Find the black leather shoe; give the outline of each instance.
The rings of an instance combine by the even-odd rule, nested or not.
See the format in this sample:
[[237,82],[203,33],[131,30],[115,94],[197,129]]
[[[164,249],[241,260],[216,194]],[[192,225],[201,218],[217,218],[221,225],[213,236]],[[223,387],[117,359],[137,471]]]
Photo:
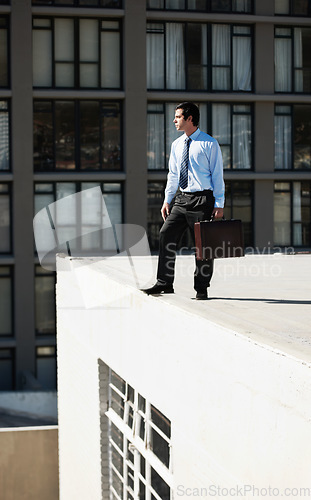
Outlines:
[[203,291],[205,292],[197,292],[196,295],[196,300],[208,300],[208,295],[207,291]]
[[174,290],[172,285],[170,284],[156,284],[150,288],[141,290],[142,291],[147,294],[150,295],[154,295],[164,293],[174,293]]

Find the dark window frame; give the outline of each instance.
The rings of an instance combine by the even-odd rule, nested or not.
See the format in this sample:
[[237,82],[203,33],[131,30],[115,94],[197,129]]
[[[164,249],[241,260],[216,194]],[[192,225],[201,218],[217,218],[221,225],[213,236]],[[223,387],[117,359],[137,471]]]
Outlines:
[[289,12],[285,14],[277,13],[273,14],[276,16],[281,16],[286,17],[290,16],[293,17],[310,17],[311,15],[311,5],[310,1],[308,2],[307,9],[308,13],[306,15],[300,14],[296,14],[295,11],[295,0],[289,0]]
[[[290,193],[290,246],[300,248],[309,248],[311,244],[311,234],[310,237],[310,242],[305,245],[298,245],[293,242],[294,238],[294,228],[295,224],[300,223],[294,221],[294,197],[293,195],[294,191],[293,187],[295,182],[299,182],[301,184],[304,182],[308,182],[310,187],[310,221],[311,219],[311,179],[306,179],[304,180],[296,180],[298,181],[290,180],[283,180],[278,181],[278,180],[274,181],[274,193]],[[276,183],[289,183],[289,189],[276,189]],[[280,245],[276,244],[281,247],[289,245]]]
[[[224,210],[227,212],[230,210],[230,214],[227,218],[234,219],[234,203],[235,193],[234,186],[239,181],[240,185],[246,182],[250,184],[250,188],[251,210],[251,219],[250,228],[251,240],[247,246],[248,247],[253,247],[254,243],[254,198],[255,188],[254,181],[248,180],[243,181],[243,180],[236,181],[232,179],[225,181],[225,186],[230,186],[230,206],[226,206],[226,202]],[[226,191],[226,198],[227,196],[227,189]],[[243,219],[242,224],[243,226]]]
[[[34,205],[36,195],[46,194],[53,195],[53,199],[52,203],[57,201],[57,190],[56,188],[57,184],[75,184],[75,192],[77,193],[82,191],[82,184],[87,183],[93,184],[95,183],[99,185],[102,191],[102,195],[109,194],[119,194],[121,198],[121,224],[123,224],[125,219],[125,212],[124,193],[125,189],[124,185],[124,181],[114,180],[115,181],[89,180],[87,179],[79,181],[75,180],[69,180],[63,181],[59,180],[51,181],[34,181]],[[39,185],[47,185],[45,184],[52,185],[52,190],[48,191],[42,191],[36,192],[36,186]],[[120,184],[120,190],[105,190],[105,184]],[[68,255],[71,255],[69,246],[67,241],[67,247]],[[34,254],[37,258],[37,252],[34,244]],[[80,215],[78,214],[78,220]]]
[[[274,118],[277,116],[289,116],[291,120],[291,169],[284,169],[276,168],[276,166],[274,163],[274,172],[283,172],[285,171],[290,172],[311,172],[311,168],[298,168],[300,169],[294,167],[295,161],[295,129],[294,124],[295,110],[295,106],[302,106],[306,105],[311,107],[311,104],[307,103],[277,103],[276,101],[274,108]],[[277,111],[277,106],[285,106],[291,109],[288,113]],[[310,155],[310,165],[311,163],[311,153]],[[311,148],[311,143],[310,146]]]
[[[46,277],[46,276],[50,277],[54,277],[54,288],[56,285],[56,275],[55,271],[51,271],[45,270],[45,272],[44,273],[40,273],[36,270],[41,267],[39,264],[35,264],[34,268],[34,272],[35,284],[36,286],[36,278],[41,277]],[[35,322],[35,333],[40,339],[44,336],[56,335],[56,299],[54,302],[54,310],[55,326],[55,330],[54,334],[47,333],[39,331]],[[36,314],[37,306],[36,299],[35,302],[35,317],[36,319]]]
[[[11,54],[10,45],[11,47],[10,38],[10,19],[8,15],[0,14],[0,19],[3,19],[5,22],[5,26],[1,27],[1,29],[6,29],[7,51],[6,55],[7,59],[6,64],[7,62],[7,85],[0,86],[0,89],[9,89],[11,86]],[[2,4],[4,5],[8,5],[11,3],[7,2],[9,3]],[[2,99],[0,100],[4,100],[6,99]]]
[[[123,39],[122,20],[119,18],[108,18],[103,16],[99,17],[80,17],[73,16],[69,17],[59,16],[42,16],[34,15],[32,19],[32,33],[36,30],[45,31],[51,31],[52,46],[51,51],[52,81],[51,86],[40,86],[34,85],[33,88],[37,90],[55,89],[56,90],[84,90],[86,91],[111,90],[115,91],[122,90],[123,86],[123,52],[122,48],[123,44]],[[67,62],[74,65],[74,84],[72,87],[64,86],[56,86],[56,64],[58,63],[55,58],[55,20],[58,19],[73,20],[74,46],[74,60]],[[96,87],[92,86],[93,87],[80,86],[80,65],[84,63],[80,58],[80,20],[93,20],[97,22],[98,50],[98,61],[97,65],[98,69],[98,78]],[[101,45],[100,36],[103,31],[115,32],[119,33],[119,39],[120,43],[119,52],[120,68],[119,66],[120,85],[117,87],[101,87]],[[102,21],[118,22],[119,29],[104,29],[101,25]],[[45,19],[50,20],[50,27],[33,26],[36,19]],[[66,60],[61,62],[66,64]],[[92,64],[89,60],[88,63]]]
[[0,362],[1,364],[1,360],[10,360],[12,363],[11,369],[12,377],[12,387],[11,389],[7,389],[7,391],[15,390],[16,384],[16,380],[15,367],[16,369],[15,360],[15,349],[8,347],[2,347],[0,348],[0,352],[3,351],[9,351],[10,353],[10,355],[6,357],[4,357],[0,356]]
[[55,3],[55,0],[32,0],[32,5],[35,6],[48,6],[52,5],[58,7],[65,7],[69,8],[73,7],[82,8],[93,8],[116,9],[122,9],[122,4],[123,4],[122,0],[117,0],[117,1],[119,5],[115,6],[113,6],[105,5],[105,0],[93,0],[94,4],[92,5],[86,5],[80,4],[80,0],[72,0],[71,4],[65,1],[63,2],[65,3],[58,3],[60,2]]
[[0,255],[4,256],[8,256],[13,254],[13,233],[12,229],[13,223],[13,216],[12,218],[13,213],[13,209],[12,190],[12,184],[9,182],[2,182],[1,179],[1,174],[0,177],[0,184],[2,185],[6,185],[8,189],[8,191],[4,193],[0,191],[0,196],[8,195],[9,199],[9,215],[10,219],[9,238],[9,243],[10,249],[6,252],[0,252]]
[[[207,123],[202,125],[202,130],[213,136],[212,128],[213,110],[213,105],[221,104],[230,105],[230,110],[231,140],[230,144],[231,166],[230,168],[225,168],[223,172],[250,172],[254,171],[255,157],[255,133],[254,129],[255,125],[255,114],[254,103],[250,102],[242,103],[244,102],[236,102],[232,101],[228,102],[220,101],[210,101],[206,102],[202,101],[197,101],[198,104],[205,104],[207,108]],[[252,168],[248,169],[236,169],[232,168],[233,150],[233,135],[234,131],[233,124],[233,115],[246,115],[251,117],[251,142],[252,146],[251,155],[251,164]],[[158,102],[149,100],[147,103],[147,114],[157,114],[161,115],[163,112],[164,120],[164,128],[163,132],[164,136],[164,158],[169,157],[167,143],[166,139],[167,129],[166,125],[167,121],[166,112],[166,104],[170,104],[173,102]],[[250,107],[250,113],[234,111],[234,106],[238,106],[241,105],[246,105]],[[158,172],[163,173],[168,173],[168,163],[165,161],[165,168],[161,169],[148,169],[148,173]],[[161,105],[163,111],[148,111],[148,105],[154,104]],[[200,129],[200,122],[199,127]]]
[[[50,169],[44,168],[34,168],[34,172],[68,172],[68,169],[64,168],[56,168],[56,113],[55,104],[58,102],[68,102],[73,103],[74,107],[73,113],[74,115],[74,123],[75,145],[74,153],[75,157],[75,169],[71,170],[71,172],[81,172],[85,173],[90,172],[100,173],[109,172],[124,172],[123,137],[123,129],[124,125],[123,114],[123,102],[120,100],[94,99],[33,99],[33,112],[35,115],[35,107],[36,103],[48,103],[52,106],[50,111],[52,118],[52,139],[53,155],[54,159],[53,164]],[[98,169],[87,169],[81,168],[81,119],[81,108],[80,104],[84,102],[94,102],[98,103],[98,112],[99,148],[99,165],[102,167]],[[103,154],[101,143],[103,129],[101,115],[104,104],[116,104],[119,106],[120,136],[120,169],[104,169]],[[35,148],[33,152],[35,154]]]
[[10,278],[11,286],[10,294],[11,308],[11,333],[6,335],[0,335],[1,340],[2,339],[9,339],[14,338],[15,334],[15,324],[14,303],[14,269],[12,265],[1,265],[0,270],[4,268],[2,267],[8,268],[8,273],[5,275],[0,273],[0,280],[4,277],[8,277]]
[[[233,0],[229,0],[231,5],[229,9],[225,11],[220,9],[212,9],[211,4],[211,2],[207,0],[207,5],[206,9],[192,9],[188,7],[188,0],[185,0],[185,7],[183,10],[190,12],[206,12],[211,13],[232,14],[241,14],[250,15],[254,14],[254,0],[251,0],[251,7],[250,11],[247,12],[243,11],[233,10]],[[175,12],[179,10],[179,9],[166,8],[166,0],[163,0],[164,6],[163,8],[146,7],[148,12],[149,11],[166,11]]]
[[[295,71],[302,68],[295,66],[295,39],[294,30],[295,28],[310,29],[311,33],[311,26],[293,25],[289,26],[283,25],[274,25],[274,40],[279,39],[287,39],[291,41],[291,57],[292,61],[291,70],[291,91],[281,91],[275,89],[275,80],[274,83],[274,93],[277,95],[291,94],[296,95],[306,95],[304,96],[310,95],[310,92],[298,91],[295,88]],[[290,35],[280,35],[276,34],[276,29],[286,29],[290,30]],[[311,2],[310,4],[310,10],[311,8]],[[275,52],[275,46],[274,48],[274,54]]]
[[[254,40],[254,25],[248,23],[248,24],[221,22],[205,22],[205,23],[194,21],[179,22],[177,21],[154,21],[148,20],[146,28],[146,34],[153,33],[147,29],[149,24],[157,25],[163,25],[164,45],[163,51],[164,71],[164,84],[163,88],[154,88],[147,87],[147,92],[164,92],[171,91],[180,93],[185,92],[200,92],[219,93],[224,94],[228,93],[239,94],[250,94],[254,93],[254,84],[255,80],[254,69]],[[207,85],[205,89],[192,88],[188,86],[188,71],[187,69],[189,65],[188,46],[188,26],[191,24],[207,25],[207,39],[206,41],[208,54],[207,59],[209,63],[206,68],[207,74]],[[184,32],[183,43],[185,58],[185,89],[175,89],[167,88],[167,68],[166,45],[166,41],[167,37],[166,32],[166,24],[169,23],[182,25]],[[212,25],[226,25],[230,27],[230,56],[231,60],[230,69],[230,88],[225,90],[212,89],[213,68],[218,67],[217,65],[212,64]],[[251,90],[233,90],[233,43],[234,37],[246,37],[251,39],[251,68],[252,72],[251,79]],[[250,34],[234,34],[234,27],[246,27],[250,28]],[[222,67],[226,66],[218,66]]]

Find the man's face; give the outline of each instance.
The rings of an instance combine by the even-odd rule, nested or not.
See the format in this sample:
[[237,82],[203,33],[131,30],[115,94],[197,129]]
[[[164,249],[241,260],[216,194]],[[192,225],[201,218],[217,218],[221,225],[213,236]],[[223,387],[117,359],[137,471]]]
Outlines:
[[179,131],[185,131],[189,125],[192,121],[192,117],[190,116],[186,121],[184,118],[183,114],[183,110],[180,108],[175,111],[175,117],[173,121],[178,132]]

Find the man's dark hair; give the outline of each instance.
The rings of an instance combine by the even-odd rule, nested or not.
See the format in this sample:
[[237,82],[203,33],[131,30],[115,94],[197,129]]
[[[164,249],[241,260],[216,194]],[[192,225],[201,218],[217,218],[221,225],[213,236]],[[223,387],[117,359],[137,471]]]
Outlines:
[[191,115],[192,117],[192,121],[194,126],[198,126],[199,122],[200,114],[199,109],[194,103],[190,102],[183,102],[176,106],[175,111],[178,109],[182,109],[184,118],[186,121]]

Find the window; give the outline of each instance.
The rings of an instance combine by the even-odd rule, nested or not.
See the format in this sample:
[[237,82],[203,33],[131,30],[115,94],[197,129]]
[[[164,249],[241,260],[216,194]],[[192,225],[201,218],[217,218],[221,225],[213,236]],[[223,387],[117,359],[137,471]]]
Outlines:
[[[108,424],[108,460],[110,492],[111,498],[119,500],[126,498],[130,500],[137,498],[152,498],[156,500],[170,500],[170,493],[172,484],[171,461],[171,422],[162,412],[147,400],[117,374],[99,360],[100,394],[101,408],[107,401],[105,397],[107,389],[103,386],[107,384],[104,374],[108,368],[108,412],[101,412],[102,443],[107,442],[107,435],[102,433],[105,426],[105,413],[109,420]],[[101,452],[106,451],[106,446],[104,445]],[[106,456],[102,456],[102,461],[107,460]]]
[[311,16],[311,6],[309,0],[275,0],[275,14],[278,15],[304,16]]
[[37,18],[33,18],[33,77],[34,87],[87,88],[119,89],[121,85],[120,78],[120,23],[116,20],[106,20],[98,18],[77,19],[65,18]]
[[253,5],[252,0],[178,0],[147,0],[147,8],[150,9],[173,10],[182,10],[210,12],[220,12],[243,13],[252,13]]
[[0,337],[12,336],[13,334],[13,288],[12,290],[13,285],[12,272],[11,267],[7,266],[0,266]]
[[249,181],[226,181],[225,185],[226,189],[225,196],[225,205],[224,214],[226,219],[241,219],[243,224],[244,242],[245,246],[253,246],[253,240],[253,183]]
[[0,352],[0,391],[10,391],[14,390],[14,366],[13,349],[2,349],[1,347]]
[[[1,100],[0,103],[0,171],[6,171],[10,169],[10,150],[9,127],[9,117],[8,102]],[[1,71],[1,65],[0,67],[0,73]]]
[[[199,103],[200,115],[200,129],[210,134],[217,139],[221,147],[225,169],[252,169],[253,165],[253,110],[252,105],[246,104],[222,104],[214,103],[211,105],[204,103]],[[173,121],[175,112],[175,107],[177,103],[153,103],[149,102],[147,109],[147,153],[148,169],[153,170],[162,170],[167,168],[171,145],[174,140],[180,136],[180,133],[176,131]]]
[[122,8],[122,0],[32,0],[32,5],[44,5],[67,6],[96,7],[113,8]]
[[296,105],[275,105],[275,169],[279,170],[282,169],[311,170],[311,105],[298,104]]
[[[41,244],[47,246],[39,248],[41,253],[52,251],[56,243],[54,229],[56,232],[58,241],[65,242],[58,245],[58,251],[76,255],[80,252],[84,255],[98,253],[102,254],[104,250],[110,251],[116,249],[116,242],[114,228],[116,224],[121,224],[123,216],[122,201],[122,188],[120,183],[81,182],[59,182],[55,183],[35,183],[35,215],[42,209],[46,209],[49,217],[54,225],[49,228],[49,234],[41,235]],[[84,198],[78,197],[71,197],[71,211],[66,211],[56,205],[53,209],[53,218],[49,205],[73,194],[99,186],[101,189],[111,224],[104,232],[98,229],[107,226],[102,226],[102,199],[98,200],[93,198],[88,199],[87,193]],[[43,231],[48,231],[45,227]],[[95,203],[99,202],[100,206]]]
[[297,27],[275,27],[275,92],[282,92],[311,93],[311,28]]
[[36,334],[55,335],[56,331],[56,316],[55,293],[55,272],[50,272],[38,265],[35,269],[35,320]]
[[44,390],[56,390],[57,381],[56,380],[57,376],[56,359],[56,346],[43,346],[36,348],[36,377]]
[[11,192],[10,185],[6,183],[0,183],[0,254],[6,254],[11,253],[12,249],[11,234]]
[[4,16],[0,16],[0,88],[4,86],[4,88],[9,86],[9,75],[8,62],[9,58],[8,56],[9,52],[8,31],[8,18]]
[[224,169],[244,169],[248,170],[252,168],[252,132],[253,128],[252,121],[252,109],[251,105],[233,104],[215,104],[212,104],[212,134],[218,141],[220,145],[223,157]]
[[88,170],[120,170],[122,165],[121,160],[121,111],[119,102],[84,100],[80,101],[66,100],[59,101],[41,100],[34,100],[34,167],[35,171]]
[[282,246],[291,245],[309,247],[311,243],[310,231],[311,217],[311,181],[276,182],[274,190],[274,244]]
[[166,182],[148,182],[148,206],[147,219],[148,235],[149,245],[151,250],[158,250],[159,244],[159,231],[163,223],[163,220],[160,211],[163,204],[164,197],[164,193]]
[[[189,90],[252,91],[252,27],[244,25],[215,24],[211,25],[198,23],[147,23],[147,85],[149,89]],[[211,42],[207,41],[211,38]]]

